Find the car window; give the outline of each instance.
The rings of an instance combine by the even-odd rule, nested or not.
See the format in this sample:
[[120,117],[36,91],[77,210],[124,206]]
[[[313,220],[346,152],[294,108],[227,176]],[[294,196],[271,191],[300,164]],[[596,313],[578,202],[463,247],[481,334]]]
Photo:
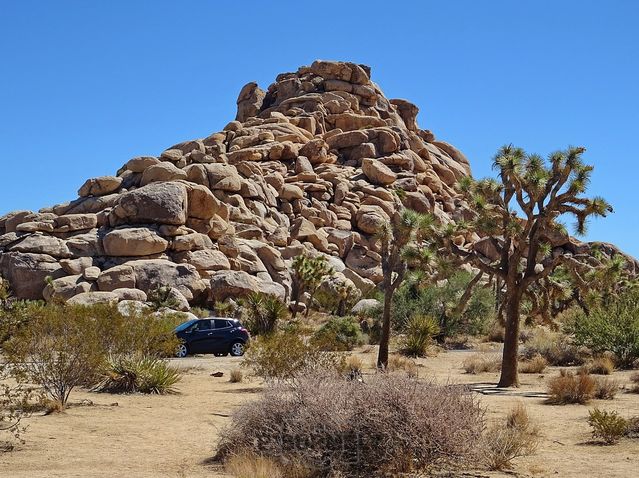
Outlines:
[[197,330],[209,330],[212,328],[211,325],[211,321],[209,320],[202,320],[198,322],[196,329]]
[[226,328],[230,327],[232,325],[228,322],[230,321],[217,319],[215,321],[214,319],[215,325],[215,326],[217,329]]

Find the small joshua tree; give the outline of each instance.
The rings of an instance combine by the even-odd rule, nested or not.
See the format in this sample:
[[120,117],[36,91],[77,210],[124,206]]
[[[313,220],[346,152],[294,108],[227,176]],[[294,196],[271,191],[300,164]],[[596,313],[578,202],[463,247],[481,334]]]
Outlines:
[[405,209],[394,214],[390,222],[384,224],[377,233],[377,237],[381,244],[381,250],[384,298],[382,317],[382,326],[377,366],[383,369],[387,368],[388,362],[391,320],[391,312],[393,296],[405,277],[409,262],[419,262],[425,265],[429,260],[430,249],[418,246],[420,235],[431,228],[433,221],[433,217]]
[[322,282],[334,274],[334,270],[330,265],[325,256],[321,255],[314,257],[304,254],[293,259],[293,296],[295,304],[292,316],[295,320],[301,296],[307,291],[310,296],[306,311],[307,317],[313,300],[318,288]]
[[[504,146],[495,156],[494,167],[499,171],[499,180],[487,179],[476,181],[467,176],[458,184],[475,216],[471,221],[459,224],[441,238],[446,248],[466,263],[503,282],[505,287],[503,302],[506,327],[500,387],[519,386],[517,368],[521,302],[525,293],[535,284],[541,282],[560,266],[575,268],[581,264],[580,257],[560,248],[552,248],[552,238],[566,234],[560,220],[567,216],[575,217],[577,233],[584,234],[588,217],[605,216],[613,210],[603,198],[597,197],[591,199],[583,197],[587,187],[593,167],[583,163],[582,158],[585,148],[574,147],[551,154],[547,161],[538,155],[528,154],[519,148]],[[460,234],[467,237],[474,233],[487,240],[494,253],[486,255],[484,248],[459,246],[453,239]]]

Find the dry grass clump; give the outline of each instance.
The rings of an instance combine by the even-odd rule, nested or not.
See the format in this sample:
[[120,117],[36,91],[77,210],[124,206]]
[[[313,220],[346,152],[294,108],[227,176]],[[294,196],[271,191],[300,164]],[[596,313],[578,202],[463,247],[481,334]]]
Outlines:
[[347,372],[362,373],[364,366],[363,361],[359,357],[351,355],[346,359],[345,366],[345,371]]
[[592,435],[594,439],[599,439],[609,445],[617,443],[621,438],[627,434],[629,421],[619,415],[617,411],[605,411],[595,408],[589,412],[588,424],[592,427]]
[[610,400],[614,399],[616,395],[620,388],[619,382],[615,380],[608,378],[598,378],[600,379],[595,379],[596,383],[596,387],[594,397],[598,399]]
[[229,382],[234,383],[241,383],[243,380],[243,372],[239,369],[232,369],[230,373],[229,380]]
[[521,361],[519,364],[519,371],[526,374],[541,373],[545,370],[548,364],[547,360],[543,356],[539,355],[535,355],[535,356],[528,360]]
[[488,342],[498,342],[503,343],[505,338],[505,327],[497,322],[495,322],[491,327],[488,332],[487,337]]
[[462,366],[466,373],[475,374],[488,372],[493,373],[499,372],[501,369],[501,357],[493,354],[489,355],[481,354],[478,353],[471,356],[464,360]]
[[565,335],[540,327],[530,333],[523,349],[522,354],[525,359],[529,359],[537,355],[543,356],[550,365],[557,366],[580,365],[584,363],[584,351],[570,342],[569,338]]
[[292,463],[282,465],[273,460],[263,456],[246,454],[231,455],[225,463],[225,470],[230,474],[236,478],[310,478],[312,475],[305,466]]
[[597,381],[588,374],[575,374],[569,371],[561,370],[559,376],[553,377],[548,381],[547,388],[549,396],[548,402],[554,404],[585,404],[593,398],[597,389]]
[[505,424],[499,423],[489,428],[484,437],[485,458],[488,466],[491,470],[499,470],[511,468],[513,460],[519,457],[528,456],[536,452],[540,437],[539,428],[532,421],[524,405],[520,403],[513,408],[507,415]]
[[590,374],[605,375],[609,375],[613,373],[615,369],[615,365],[613,360],[608,356],[602,356],[596,358],[586,366]]
[[433,467],[470,465],[476,461],[483,428],[483,412],[473,396],[460,387],[443,386],[415,381],[400,374],[374,374],[364,383],[346,380],[333,374],[317,373],[301,376],[290,385],[279,382],[270,384],[258,400],[236,410],[218,448],[217,458],[226,463],[236,454],[266,457],[281,465],[288,463],[304,463],[315,476],[397,476],[401,473],[425,471]]

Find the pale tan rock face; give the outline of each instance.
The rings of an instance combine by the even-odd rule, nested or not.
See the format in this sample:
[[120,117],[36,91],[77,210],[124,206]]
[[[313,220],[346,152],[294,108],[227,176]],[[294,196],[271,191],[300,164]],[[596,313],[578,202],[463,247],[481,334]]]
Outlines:
[[[373,234],[403,206],[423,212],[432,212],[444,222],[451,222],[455,213],[460,217],[454,184],[470,172],[469,162],[460,151],[417,125],[418,107],[405,100],[388,100],[371,78],[371,68],[353,63],[318,60],[309,66],[281,75],[266,90],[250,82],[238,94],[236,119],[205,138],[183,141],[154,156],[139,156],[128,160],[116,175],[90,179],[81,186],[78,199],[38,211],[17,211],[0,218],[0,273],[10,281],[18,298],[56,298],[84,303],[104,301],[144,301],[154,287],[169,285],[188,303],[205,305],[261,290],[287,299],[291,288],[290,259],[300,253],[325,254],[340,273],[336,279],[366,293],[381,280],[379,248]],[[53,278],[45,290],[44,277]]]

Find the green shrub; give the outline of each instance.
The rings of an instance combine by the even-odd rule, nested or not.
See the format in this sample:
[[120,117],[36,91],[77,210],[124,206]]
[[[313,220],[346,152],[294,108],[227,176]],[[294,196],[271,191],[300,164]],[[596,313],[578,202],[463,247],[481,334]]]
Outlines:
[[338,371],[343,369],[345,360],[343,356],[331,354],[323,351],[313,344],[306,343],[302,337],[293,331],[286,331],[258,337],[253,341],[244,356],[242,365],[252,369],[253,374],[268,381],[288,381],[293,380],[300,374],[319,369]]
[[95,389],[99,391],[114,393],[135,393],[164,394],[175,393],[174,385],[181,379],[181,373],[175,368],[169,365],[168,361],[154,357],[139,355],[129,355],[125,356],[110,357],[101,373],[102,377]]
[[191,313],[192,313],[199,318],[207,318],[211,316],[212,314],[210,310],[205,308],[197,307],[192,307],[191,309]]
[[589,348],[595,353],[600,354],[611,351],[615,356],[619,368],[632,368],[633,364],[639,357],[639,291],[627,292],[605,304],[599,304],[592,308],[587,315],[582,313],[573,323],[576,342]]
[[173,309],[179,308],[181,304],[173,295],[171,286],[159,286],[154,289],[149,291],[147,299],[148,299],[148,304],[156,311],[164,308]]
[[311,338],[311,343],[324,351],[350,351],[355,347],[363,344],[364,340],[359,323],[354,317],[346,316],[348,317],[333,317],[318,330]]
[[428,349],[434,342],[433,337],[438,334],[440,330],[438,322],[430,316],[416,315],[410,319],[405,329],[405,334],[402,340],[401,352],[406,355],[411,356],[422,357],[426,356]]
[[29,322],[16,333],[4,346],[5,354],[14,375],[18,381],[40,385],[47,397],[58,403],[60,409],[64,408],[71,392],[75,387],[91,383],[95,378],[104,361],[105,357],[98,330],[93,319],[83,308],[54,305],[33,309],[34,315]]
[[595,408],[589,412],[588,422],[592,429],[592,436],[596,439],[600,439],[607,444],[615,444],[627,433],[628,427],[628,421],[622,417],[615,411],[605,411]]

